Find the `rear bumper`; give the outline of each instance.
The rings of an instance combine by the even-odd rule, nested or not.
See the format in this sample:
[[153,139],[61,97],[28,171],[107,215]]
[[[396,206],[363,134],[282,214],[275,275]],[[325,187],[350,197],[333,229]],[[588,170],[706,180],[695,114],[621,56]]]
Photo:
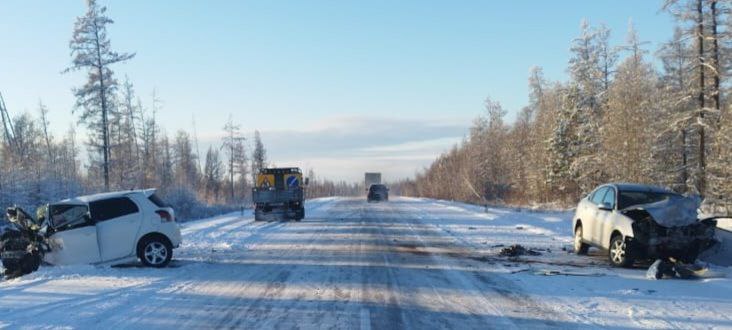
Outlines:
[[372,195],[368,195],[367,197],[367,201],[371,202],[372,201],[388,201],[388,195],[378,194],[374,194]]
[[257,204],[284,203],[296,201],[302,201],[304,198],[304,192],[302,188],[298,188],[285,190],[270,190],[260,189],[254,188],[252,198],[254,203]]
[[182,237],[180,229],[178,224],[174,222],[170,222],[168,223],[163,223],[158,229],[158,231],[165,235],[170,241],[173,248],[178,248],[182,243]]
[[292,220],[299,220],[304,218],[304,209],[302,208],[293,209],[286,206],[279,206],[281,207],[261,208],[256,208],[254,214],[255,212],[255,220],[260,221],[269,221]]

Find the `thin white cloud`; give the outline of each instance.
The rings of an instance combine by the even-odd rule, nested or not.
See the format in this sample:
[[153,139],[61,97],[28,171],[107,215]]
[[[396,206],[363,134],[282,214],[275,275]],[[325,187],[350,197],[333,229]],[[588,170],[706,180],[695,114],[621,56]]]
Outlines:
[[[265,130],[261,132],[263,142],[267,148],[270,161],[279,166],[298,166],[308,169],[314,169],[318,176],[337,180],[360,181],[364,171],[379,171],[384,173],[385,179],[390,180],[412,176],[416,171],[428,165],[441,153],[461,141],[468,128],[469,120],[449,119],[420,119],[386,118],[358,116],[341,116],[322,119],[299,130]],[[220,144],[220,138],[211,139],[209,133],[203,138],[199,135],[203,144]]]

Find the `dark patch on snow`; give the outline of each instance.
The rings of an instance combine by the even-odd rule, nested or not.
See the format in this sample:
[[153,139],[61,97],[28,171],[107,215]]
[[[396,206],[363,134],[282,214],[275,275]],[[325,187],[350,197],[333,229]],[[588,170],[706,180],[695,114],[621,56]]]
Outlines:
[[509,257],[514,257],[526,255],[537,256],[541,255],[541,253],[535,250],[530,248],[528,249],[518,244],[515,244],[508,247],[502,249],[499,254],[500,256]]

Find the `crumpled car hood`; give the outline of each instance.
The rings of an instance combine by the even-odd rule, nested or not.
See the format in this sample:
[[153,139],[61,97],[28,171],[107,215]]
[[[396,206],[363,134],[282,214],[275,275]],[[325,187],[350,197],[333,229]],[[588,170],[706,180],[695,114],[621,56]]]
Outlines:
[[672,196],[669,198],[658,202],[646,204],[634,205],[624,209],[623,211],[638,210],[646,210],[658,224],[665,227],[674,227],[687,226],[698,222],[698,212],[699,202],[692,198],[680,196]]

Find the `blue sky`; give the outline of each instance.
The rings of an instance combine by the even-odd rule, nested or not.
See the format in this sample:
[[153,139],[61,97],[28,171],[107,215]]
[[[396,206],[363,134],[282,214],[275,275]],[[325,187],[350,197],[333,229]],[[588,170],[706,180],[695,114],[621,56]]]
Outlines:
[[[547,79],[564,80],[571,40],[578,35],[580,22],[585,17],[592,24],[606,23],[613,31],[613,44],[622,44],[630,18],[651,51],[672,35],[673,23],[669,15],[659,11],[661,0],[553,1],[182,1],[100,0],[116,23],[109,28],[113,49],[138,53],[132,61],[114,66],[119,79],[129,76],[147,106],[154,88],[164,103],[159,117],[169,134],[179,129],[191,130],[194,115],[202,149],[220,141],[220,130],[230,113],[247,132],[259,129],[276,165],[313,166],[318,173],[337,179],[358,180],[365,170],[382,171],[388,179],[409,176],[464,136],[473,118],[481,113],[483,100],[488,96],[501,102],[509,112],[509,120],[527,101],[527,74],[532,66],[543,66]],[[0,89],[12,114],[28,110],[35,115],[39,98],[49,107],[53,130],[60,134],[77,123],[70,111],[74,101],[70,89],[83,81],[83,74],[59,74],[70,63],[68,45],[75,17],[84,13],[84,1],[37,1],[3,0],[0,5],[3,18],[0,22]]]

